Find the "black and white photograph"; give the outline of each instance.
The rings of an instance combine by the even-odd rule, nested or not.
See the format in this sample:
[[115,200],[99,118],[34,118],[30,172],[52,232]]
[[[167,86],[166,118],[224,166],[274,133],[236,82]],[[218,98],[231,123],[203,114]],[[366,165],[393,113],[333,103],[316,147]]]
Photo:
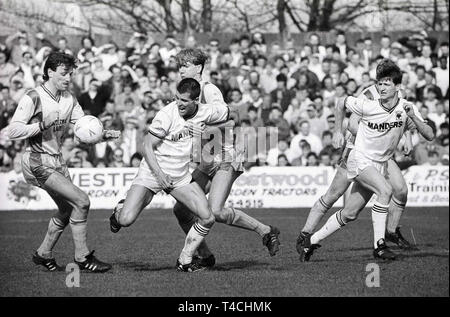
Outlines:
[[283,300],[307,297],[449,297],[449,0],[4,0],[0,2],[0,297],[146,297],[165,312],[206,314],[243,312],[280,313]]

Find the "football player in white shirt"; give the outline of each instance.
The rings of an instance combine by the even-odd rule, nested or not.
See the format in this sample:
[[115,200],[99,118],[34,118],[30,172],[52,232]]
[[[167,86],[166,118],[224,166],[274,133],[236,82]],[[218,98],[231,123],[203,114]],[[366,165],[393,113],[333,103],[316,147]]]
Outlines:
[[[264,224],[240,210],[230,207],[225,207],[225,203],[234,182],[243,172],[243,162],[245,153],[233,144],[233,126],[239,123],[238,116],[231,116],[232,120],[220,125],[211,126],[209,131],[205,131],[204,135],[213,134],[217,138],[218,134],[222,136],[226,134],[225,138],[220,138],[219,153],[214,153],[214,159],[204,159],[209,151],[205,150],[211,143],[207,144],[202,150],[203,158],[192,175],[194,179],[207,194],[209,192],[208,203],[217,221],[232,226],[254,231],[262,237],[263,245],[267,247],[272,257],[278,252],[280,243],[278,239],[279,230],[272,226]],[[184,49],[176,55],[181,77],[186,78],[191,77],[196,79],[201,83],[202,89],[200,97],[200,101],[207,104],[224,103],[222,92],[213,84],[202,80],[202,73],[208,56],[199,49]],[[178,203],[174,207],[174,212],[183,230],[187,233],[195,221],[195,219],[186,207]],[[201,263],[209,267],[213,266],[215,262],[214,256],[204,243],[200,246],[199,251]],[[237,113],[237,109],[231,113]]]
[[[357,132],[360,119],[356,114],[352,114],[348,123],[346,137],[346,144],[334,177],[326,193],[319,198],[311,209],[306,222],[304,226],[301,230],[296,242],[297,251],[302,255],[303,244],[307,235],[312,233],[325,214],[347,190],[351,184],[351,180],[347,178],[347,168],[346,163],[348,155],[353,147],[354,140]],[[396,244],[401,248],[407,250],[417,250],[417,247],[404,238],[400,231],[399,223],[407,202],[408,188],[405,180],[396,162],[392,158],[388,162],[388,172],[392,177],[390,178],[393,189],[393,195],[389,205],[388,217],[386,235],[386,241],[392,242]],[[376,85],[372,85],[362,91],[358,97],[367,100],[379,100],[380,96]],[[413,148],[410,131],[405,131],[404,154],[409,155]],[[384,60],[377,67],[385,67],[384,64],[389,63],[395,66],[393,62],[389,60]],[[401,98],[401,90],[397,93]],[[303,261],[304,257],[299,259]]]
[[178,83],[177,87],[176,100],[166,106],[158,112],[148,129],[148,133],[145,138],[144,158],[141,162],[138,173],[132,184],[121,209],[116,209],[110,219],[111,229],[115,233],[122,227],[128,227],[135,221],[140,213],[151,201],[156,193],[163,190],[170,194],[178,201],[189,208],[196,217],[196,221],[187,233],[184,247],[177,261],[177,270],[185,272],[193,272],[206,268],[193,260],[194,254],[214,223],[215,219],[209,207],[205,194],[197,183],[192,181],[192,177],[189,171],[189,165],[193,148],[193,134],[201,131],[204,124],[216,124],[228,121],[229,107],[225,103],[203,104],[198,102],[201,89],[199,82],[192,78],[185,78]]
[[[88,195],[72,183],[65,161],[61,153],[61,147],[65,134],[72,124],[84,115],[83,111],[77,101],[68,91],[72,73],[76,63],[72,56],[57,52],[49,54],[44,66],[44,84],[30,91],[20,100],[9,127],[9,136],[11,140],[28,139],[28,146],[22,157],[22,169],[26,181],[45,190],[55,202],[59,211],[52,217],[49,223],[47,233],[41,245],[34,254],[32,259],[35,264],[44,266],[49,271],[65,270],[57,264],[52,251],[59,238],[66,226],[70,224],[75,247],[75,261],[81,269],[97,273],[108,271],[111,265],[98,260],[87,247],[87,220],[90,203]],[[119,131],[106,130],[103,135],[103,141],[116,138],[120,135]]]
[[359,213],[363,209],[375,192],[377,199],[372,208],[372,218],[374,230],[374,258],[395,259],[395,255],[386,245],[384,239],[386,224],[387,213],[393,190],[391,175],[387,173],[388,165],[387,161],[391,159],[405,129],[411,129],[415,127],[428,141],[434,138],[432,129],[423,121],[415,106],[403,99],[397,98],[402,75],[400,70],[394,63],[384,63],[377,70],[377,85],[380,96],[380,100],[375,101],[359,99],[352,97],[338,99],[336,116],[337,122],[337,132],[334,139],[335,147],[341,147],[344,142],[344,137],[341,131],[346,107],[361,118],[359,125],[354,147],[350,152],[347,163],[348,178],[354,180],[354,185],[343,209],[332,215],[321,229],[312,235],[307,235],[300,251],[301,259],[308,261],[315,249],[321,246],[318,243],[335,232],[347,223],[356,219]]

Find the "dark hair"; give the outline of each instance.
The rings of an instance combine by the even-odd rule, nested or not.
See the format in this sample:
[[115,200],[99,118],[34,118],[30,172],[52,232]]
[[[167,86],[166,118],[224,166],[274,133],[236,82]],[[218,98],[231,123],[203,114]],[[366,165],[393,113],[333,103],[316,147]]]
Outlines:
[[49,80],[48,71],[50,68],[52,71],[56,71],[57,67],[60,66],[64,66],[68,68],[73,68],[74,70],[77,66],[76,65],[76,59],[72,56],[64,53],[58,52],[51,52],[48,57],[45,63],[43,71],[43,78],[44,82]]
[[322,138],[325,138],[323,137],[328,136],[332,137],[333,135],[331,131],[327,130],[322,133]]
[[249,106],[247,110],[247,113],[251,111],[257,112],[258,111],[256,107],[252,106]]
[[416,74],[418,70],[421,69],[425,72],[426,70],[424,66],[422,65],[417,65],[415,69]]
[[276,76],[276,81],[278,82],[282,82],[286,83],[287,82],[287,78],[286,75],[285,75],[281,73]]
[[182,94],[188,92],[189,92],[190,96],[190,99],[193,100],[199,97],[201,89],[200,85],[198,81],[192,78],[184,78],[178,83],[177,87],[177,91]]
[[130,159],[130,164],[132,160],[135,159],[142,160],[143,157],[142,154],[141,154],[138,152],[137,152],[133,154]]
[[88,36],[83,36],[81,40],[81,44],[83,47],[83,43],[85,39],[89,39],[93,47],[94,45],[95,47],[95,43],[92,37]]
[[397,85],[401,83],[402,79],[402,73],[399,67],[391,60],[387,59],[383,59],[377,66],[376,71],[376,78],[378,81],[384,78],[390,78],[395,85]]
[[204,66],[208,58],[208,57],[202,50],[194,48],[195,49],[184,49],[179,52],[175,57],[178,69],[179,68],[183,66],[184,66],[188,63],[192,63],[194,65],[201,65],[202,67],[201,71],[199,72],[201,73],[203,72]]

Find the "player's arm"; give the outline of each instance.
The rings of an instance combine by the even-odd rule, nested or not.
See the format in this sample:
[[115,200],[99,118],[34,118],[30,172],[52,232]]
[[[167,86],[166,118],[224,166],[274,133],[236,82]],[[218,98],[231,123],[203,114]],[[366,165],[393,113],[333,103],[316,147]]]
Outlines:
[[356,135],[358,131],[359,123],[361,119],[362,118],[354,113],[352,113],[350,117],[348,122],[347,129],[353,136],[357,136]]
[[435,136],[433,131],[431,127],[427,124],[426,124],[414,105],[411,103],[405,103],[404,106],[405,111],[409,118],[413,123],[418,132],[423,136],[426,140],[431,141],[433,140]]
[[162,139],[151,132],[149,132],[144,138],[144,157],[150,169],[156,177],[165,191],[173,187],[173,183],[169,175],[165,174],[162,170],[157,161],[157,159],[154,150],[159,146],[162,141]]
[[27,94],[21,98],[13,116],[10,124],[8,130],[8,137],[12,140],[20,140],[27,139],[36,135],[43,132],[52,126],[53,126],[58,117],[58,112],[53,112],[49,113],[41,122],[29,123],[33,115],[35,110],[35,106],[33,100]]
[[164,190],[168,190],[173,187],[173,183],[170,176],[163,172],[157,161],[155,153],[156,148],[161,144],[164,138],[168,135],[171,124],[171,120],[168,114],[160,110],[156,115],[148,129],[148,132],[144,138],[144,157],[150,169],[156,177],[159,183],[160,183]]
[[412,135],[410,130],[405,130],[403,135],[404,141],[403,150],[404,154],[408,156],[412,151],[413,150]]
[[208,123],[205,128],[205,133],[211,133],[214,129],[218,129],[233,128],[237,125],[239,124],[239,114],[237,110],[238,109],[233,109],[233,107],[229,107],[228,120],[224,122],[214,123]]
[[351,96],[346,97],[338,98],[336,105],[335,118],[336,116],[336,132],[333,137],[333,143],[335,148],[339,148],[343,146],[345,140],[343,132],[343,122],[345,117],[346,109],[348,109],[353,113],[360,117],[364,116],[363,115],[363,108],[364,100],[359,99]]

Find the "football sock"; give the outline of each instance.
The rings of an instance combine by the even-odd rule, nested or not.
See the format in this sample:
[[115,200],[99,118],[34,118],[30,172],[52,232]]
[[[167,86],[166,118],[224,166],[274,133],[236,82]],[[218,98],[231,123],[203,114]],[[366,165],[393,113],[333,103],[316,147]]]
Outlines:
[[313,206],[310,211],[306,222],[302,230],[300,231],[310,233],[314,231],[316,227],[322,218],[326,213],[332,206],[327,204],[324,200],[322,195],[319,199]]
[[37,251],[38,255],[39,255],[45,258],[53,258],[53,253],[52,251],[56,243],[61,235],[63,231],[66,226],[61,220],[55,217],[52,217],[49,222],[48,229],[45,238],[40,246]]
[[406,205],[406,202],[402,202],[394,197],[392,197],[392,198],[389,205],[388,215],[387,228],[388,232],[393,233],[395,232],[397,227],[398,227],[400,220],[401,217]]
[[89,250],[87,246],[87,219],[77,220],[70,218],[70,225],[74,242],[75,248],[75,260],[81,262],[85,261],[85,257],[89,254]]
[[259,234],[261,237],[270,232],[270,227],[262,223],[240,210],[232,208],[223,208],[222,212],[226,212],[228,215],[228,219],[227,223],[231,226],[253,231]]
[[[180,226],[186,235],[188,233],[196,221],[197,219],[189,210],[183,209],[184,205],[178,205],[177,206],[178,202],[174,207],[173,211],[177,219]],[[197,250],[199,257],[206,258],[212,255],[212,253],[209,249],[207,245],[205,240],[203,240]]]
[[384,239],[385,237],[386,223],[388,212],[389,205],[384,205],[377,202],[376,201],[372,208],[372,219],[374,234],[374,246],[375,250],[378,246],[377,243],[380,239]]
[[196,222],[191,228],[188,233],[185,240],[185,244],[180,256],[179,260],[181,264],[188,264],[192,262],[192,258],[195,252],[211,229],[201,225],[197,222]]
[[346,224],[343,219],[341,214],[343,210],[339,210],[328,219],[324,226],[311,236],[311,244],[317,244],[341,228]]

